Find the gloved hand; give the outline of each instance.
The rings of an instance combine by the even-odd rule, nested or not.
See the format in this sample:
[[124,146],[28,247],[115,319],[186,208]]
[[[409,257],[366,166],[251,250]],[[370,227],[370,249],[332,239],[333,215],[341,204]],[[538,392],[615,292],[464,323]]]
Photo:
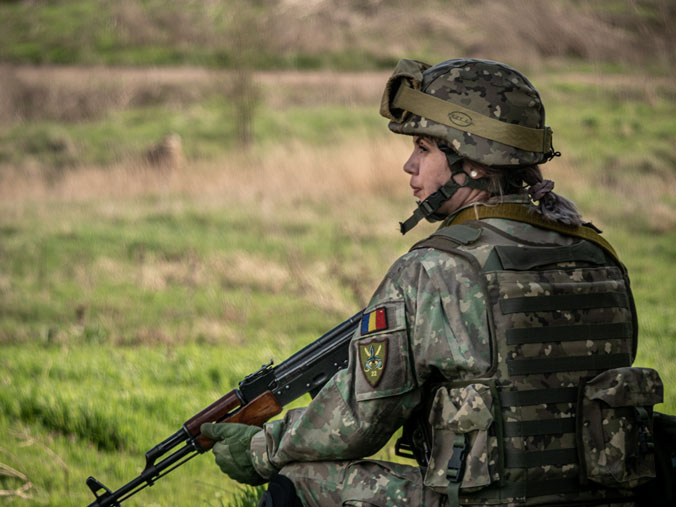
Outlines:
[[216,442],[212,450],[215,456],[216,463],[223,472],[238,482],[253,485],[261,484],[266,481],[258,474],[253,466],[250,451],[250,444],[254,435],[262,430],[258,427],[235,423],[203,423],[200,428],[201,433],[208,438]]

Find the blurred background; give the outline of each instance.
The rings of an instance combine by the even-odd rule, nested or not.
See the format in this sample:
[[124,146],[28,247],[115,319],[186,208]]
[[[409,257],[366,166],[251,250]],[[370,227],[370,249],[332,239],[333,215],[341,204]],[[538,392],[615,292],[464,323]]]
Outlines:
[[[143,453],[270,358],[279,361],[363,307],[391,262],[435,228],[425,223],[402,239],[397,226],[415,206],[402,167],[410,149],[410,139],[389,133],[378,109],[384,83],[400,57],[433,63],[462,56],[500,60],[524,72],[541,92],[557,148],[563,155],[542,168],[561,194],[573,199],[614,245],[629,268],[640,318],[639,365],[658,368],[668,388],[661,411],[675,413],[676,291],[672,267],[676,261],[676,8],[674,0],[417,0],[118,0],[1,0],[0,5],[0,499],[7,504],[82,505],[94,499],[83,482],[91,474],[115,490],[143,469]],[[129,501],[129,505],[250,505],[257,493],[229,481],[206,455],[196,459]],[[388,447],[378,457],[393,458]]]

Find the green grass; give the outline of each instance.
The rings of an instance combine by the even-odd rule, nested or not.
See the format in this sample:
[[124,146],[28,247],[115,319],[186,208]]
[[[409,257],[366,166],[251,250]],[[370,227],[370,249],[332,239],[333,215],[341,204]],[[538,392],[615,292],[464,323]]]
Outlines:
[[[676,129],[676,92],[666,84],[644,84],[642,77],[635,77],[632,84],[618,85],[604,86],[582,82],[570,77],[557,78],[544,74],[540,91],[547,106],[547,120],[554,128],[554,145],[570,161],[601,183],[612,182],[618,178],[671,175],[676,159],[673,148],[673,133]],[[180,134],[184,153],[189,161],[212,160],[238,149],[232,102],[225,96],[211,96],[192,103],[169,106],[161,104],[124,110],[111,110],[101,118],[68,123],[44,120],[19,122],[0,130],[0,165],[36,165],[61,170],[78,166],[98,165],[141,160],[149,146],[171,133]],[[264,94],[256,110],[253,123],[254,148],[261,151],[280,143],[297,141],[318,145],[334,145],[358,135],[386,135],[386,121],[376,113],[376,103],[350,107],[320,104],[288,107],[280,110],[267,107]],[[537,74],[533,80],[538,85]]]
[[[83,482],[90,473],[114,489],[139,472],[146,449],[176,431],[184,420],[237,385],[237,381],[273,357],[278,362],[347,316],[319,309],[306,289],[291,280],[277,290],[264,286],[262,280],[232,282],[224,272],[210,271],[210,262],[234,252],[283,264],[292,249],[300,266],[330,258],[341,260],[375,255],[383,245],[375,242],[353,244],[338,225],[315,213],[294,218],[296,210],[288,210],[270,221],[254,212],[184,203],[168,210],[163,203],[150,199],[123,203],[104,214],[97,203],[38,208],[2,226],[2,263],[11,274],[10,289],[0,291],[0,321],[3,346],[0,362],[0,430],[4,436],[0,449],[0,461],[25,474],[34,485],[31,492],[35,501],[58,505],[80,505],[90,499]],[[139,495],[138,505],[151,501],[169,505],[188,494],[180,484],[194,486],[199,503],[221,505],[237,489],[216,469],[209,456],[194,460],[150,491]],[[200,284],[180,277],[151,288],[139,285],[139,274],[145,267],[186,262],[209,272]],[[338,287],[339,295],[357,310],[361,305],[346,287]],[[0,477],[0,489],[13,489],[20,480]],[[226,324],[214,329],[207,324],[214,321]],[[393,250],[400,237],[387,241]],[[397,254],[390,249],[387,263]]]
[[[397,195],[345,196],[328,201],[311,195],[296,200],[275,202],[272,212],[259,202],[231,202],[193,193],[117,198],[2,202],[0,210],[0,462],[17,472],[0,476],[0,489],[15,490],[30,480],[30,504],[81,505],[93,499],[84,482],[90,474],[115,489],[141,472],[144,451],[176,431],[187,418],[237,385],[238,380],[272,358],[278,362],[360,308],[391,262],[434,226],[424,224],[404,239],[396,233],[396,221],[406,217],[413,204]],[[676,259],[673,184],[675,109],[666,90],[649,99],[631,87],[603,94],[597,88],[566,81],[546,85],[542,91],[568,173],[557,179],[557,189],[577,202],[586,215],[602,226],[630,271],[639,317],[640,341],[637,365],[658,368],[666,387],[665,403],[657,410],[676,413],[676,320],[673,266]],[[179,109],[157,107],[117,112],[99,120],[81,124],[27,123],[0,134],[0,152],[17,143],[36,142],[32,155],[47,165],[61,163],[41,156],[40,132],[51,139],[77,139],[76,164],[105,163],[136,151],[169,127],[181,134],[190,159],[218,159],[234,152],[229,106],[223,99],[215,98]],[[259,112],[254,150],[264,151],[292,138],[304,148],[344,143],[385,129],[375,109],[313,106]],[[191,461],[128,504],[250,505],[259,493],[236,485],[222,475],[209,454]],[[655,216],[657,204],[665,208],[664,220]],[[321,304],[318,294],[330,294],[329,304]],[[7,504],[24,504],[24,500],[9,498]]]
[[[278,361],[347,316],[316,308],[310,294],[292,282],[277,289],[224,279],[224,272],[213,271],[199,284],[180,277],[150,288],[138,284],[140,270],[167,262],[209,266],[209,259],[235,251],[282,264],[290,248],[295,250],[301,267],[330,257],[349,264],[358,264],[362,258],[376,258],[380,267],[371,268],[374,281],[408,241],[395,236],[355,244],[330,216],[283,211],[270,222],[255,213],[185,202],[172,208],[152,199],[119,203],[104,213],[99,202],[36,209],[1,227],[2,262],[10,282],[0,292],[1,325],[0,392],[0,461],[25,474],[31,481],[34,501],[51,505],[79,505],[90,500],[83,480],[90,474],[115,489],[141,471],[144,451],[178,429],[183,421],[236,385],[237,381],[273,357]],[[658,368],[667,386],[666,403],[657,409],[676,412],[674,391],[676,347],[673,342],[676,287],[668,282],[675,255],[676,232],[654,236],[614,228],[606,232],[630,269],[640,317],[641,339],[637,364]],[[213,464],[210,455],[192,461],[129,504],[193,502],[208,505],[229,505],[233,495],[247,495],[227,480]],[[360,304],[345,286],[340,297],[357,309]],[[0,489],[19,487],[18,479],[0,477]],[[227,324],[211,332],[202,322],[213,320]],[[384,218],[374,213],[373,222]],[[78,318],[78,307],[86,308]]]
[[[474,8],[450,9],[444,0],[423,0],[412,10],[405,4],[382,2],[338,2],[328,7],[336,16],[328,16],[313,7],[286,5],[283,9],[274,3],[237,1],[225,3],[208,1],[148,0],[109,2],[102,0],[77,0],[41,2],[15,0],[0,3],[0,61],[27,64],[135,65],[195,65],[233,68],[245,63],[255,68],[276,69],[317,69],[355,70],[392,68],[400,55],[425,61],[442,61],[450,55],[482,53],[481,39],[491,37],[494,25],[483,22],[485,16],[499,15],[489,3]],[[607,32],[622,32],[630,37],[618,37],[618,48],[594,59],[607,68],[615,65],[625,69],[635,67],[637,58],[625,58],[639,45],[645,53],[640,61],[641,65],[661,63],[670,59],[669,44],[673,38],[669,30],[669,16],[674,14],[667,0],[641,0],[629,3],[612,0],[599,0],[590,5],[586,2],[566,1],[561,9],[576,16],[594,17]],[[595,46],[573,22],[564,35],[573,39],[575,44],[546,45],[535,67],[560,58],[580,62],[574,55],[597,55]],[[508,21],[503,29],[530,35],[509,44],[522,44],[523,51],[514,51],[512,55],[527,52],[532,44],[543,43],[542,27],[534,26],[529,16]],[[481,56],[500,60],[505,47],[489,45]],[[300,32],[296,38],[277,33],[279,23],[293,33]],[[533,9],[533,2],[524,1],[515,3],[514,9]],[[560,11],[543,10],[553,20]],[[642,44],[650,33],[653,44]],[[557,20],[564,26],[568,18],[564,16]],[[449,29],[461,22],[463,30]]]
[[[223,97],[215,97],[180,108],[158,106],[115,111],[98,120],[74,123],[43,121],[20,123],[0,131],[0,163],[18,165],[31,162],[54,168],[68,168],[80,165],[103,165],[135,159],[140,160],[149,146],[171,133],[180,134],[186,158],[191,160],[214,159],[234,149],[238,149],[231,103]],[[343,108],[336,106],[292,107],[278,112],[261,106],[254,120],[254,139],[260,149],[285,141],[298,141],[320,145],[335,144],[361,130],[368,133],[383,129],[384,120],[375,114],[372,107]]]
[[[0,61],[36,64],[174,65],[185,64],[219,67],[238,66],[242,58],[235,44],[236,38],[241,31],[237,24],[246,24],[252,18],[265,13],[270,9],[245,2],[227,6],[202,2],[185,3],[153,0],[116,5],[100,0],[68,0],[36,5],[24,1],[0,3]],[[297,50],[278,51],[257,38],[254,27],[244,32],[248,65],[259,68],[274,69],[313,69],[329,67],[340,70],[354,70],[393,67],[397,60],[381,51],[349,47],[320,52]]]
[[[118,203],[112,217],[92,203],[49,206],[41,211],[28,212],[22,219],[3,225],[0,258],[10,276],[11,290],[0,292],[0,341],[14,343],[39,339],[47,344],[55,342],[138,343],[151,338],[146,336],[150,329],[157,340],[178,339],[183,342],[215,339],[208,331],[210,322],[220,322],[224,315],[232,320],[227,330],[232,339],[263,339],[282,331],[292,321],[295,328],[316,335],[327,324],[312,307],[312,297],[295,278],[286,275],[279,284],[259,276],[247,279],[256,269],[289,271],[291,261],[301,266],[319,262],[339,264],[351,258],[377,254],[381,245],[374,241],[354,243],[338,222],[326,222],[323,215],[309,208],[310,218],[294,216],[299,210],[287,210],[272,217],[247,209],[203,209],[196,203],[174,201],[172,206],[152,198]],[[359,304],[345,287],[338,286],[335,296],[344,300],[346,306],[357,308]],[[249,267],[227,269],[237,256],[252,259]],[[284,321],[269,318],[274,314],[284,315]],[[337,320],[342,316],[334,313],[331,317]]]
[[[86,122],[66,123],[44,121],[20,123],[0,131],[0,163],[20,164],[32,161],[50,167],[71,167],[79,165],[103,165],[133,159],[140,160],[148,147],[170,133],[180,134],[186,157],[191,160],[212,160],[238,148],[231,103],[224,97],[213,97],[196,103],[172,108],[157,106],[111,112],[101,119]],[[615,91],[603,91],[597,86],[579,84],[572,81],[562,81],[557,84],[544,86],[542,92],[547,104],[548,122],[555,126],[554,143],[567,159],[594,172],[596,178],[617,173],[633,177],[671,174],[676,158],[673,152],[673,133],[676,129],[676,107],[672,90],[658,88],[652,102],[647,102],[643,91],[625,87]],[[279,111],[268,108],[262,102],[254,119],[254,138],[257,148],[261,150],[281,142],[297,141],[319,145],[337,144],[356,135],[383,135],[385,121],[374,112],[376,105],[346,108],[337,106],[295,106]],[[570,100],[575,100],[575,110],[571,115]]]
[[635,233],[617,227],[607,231],[606,237],[613,243],[629,270],[635,300],[639,319],[639,348],[635,365],[655,368],[661,375],[665,388],[665,403],[656,407],[658,411],[672,414],[676,414],[676,369],[673,364],[676,357],[676,311],[673,304],[676,299],[676,285],[674,280],[672,267],[676,261],[676,231],[661,234]]
[[[566,153],[579,160],[588,167],[601,160],[605,166],[592,168],[598,171],[617,170],[624,173],[633,166],[638,173],[631,176],[641,176],[641,171],[672,172],[675,161],[673,157],[673,134],[676,129],[676,106],[671,92],[657,88],[656,95],[648,101],[644,89],[628,87],[614,88],[595,85],[586,85],[570,81],[557,84],[544,90],[547,107],[548,119],[555,127],[555,148],[560,146],[559,140],[565,143]],[[575,96],[575,101],[572,107],[569,98]],[[645,159],[645,164],[636,162]],[[652,153],[650,159],[645,156]]]

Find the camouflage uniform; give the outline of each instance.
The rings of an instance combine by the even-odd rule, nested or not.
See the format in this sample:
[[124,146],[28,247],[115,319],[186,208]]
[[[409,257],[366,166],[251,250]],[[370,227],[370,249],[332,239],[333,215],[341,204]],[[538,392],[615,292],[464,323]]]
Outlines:
[[[535,209],[526,193],[477,204],[477,219],[458,226],[459,215],[447,218],[438,232],[395,262],[374,294],[351,343],[349,364],[328,382],[307,408],[289,411],[283,420],[270,422],[250,442],[254,468],[265,479],[278,472],[292,479],[304,505],[632,505],[631,488],[653,475],[649,455],[651,405],[659,401],[659,379],[652,370],[629,368],[635,354],[636,318],[627,276],[608,244],[587,236],[540,223],[501,216],[479,220],[479,208]],[[551,131],[544,123],[544,110],[537,91],[522,74],[497,62],[459,59],[433,66],[402,59],[387,84],[380,113],[392,120],[388,128],[400,134],[431,136],[444,142],[451,175],[463,171],[458,162],[462,157],[506,170],[543,162],[554,156]],[[425,437],[412,446],[421,467],[364,459],[379,450],[403,424],[407,436],[416,427]],[[486,189],[469,178],[460,186],[452,179],[418,205],[419,209],[401,226],[404,233],[424,217],[429,220],[443,219],[434,213],[461,186]]]
[[[489,330],[489,300],[476,267],[467,257],[431,248],[413,249],[394,263],[369,303],[364,315],[385,308],[387,322],[360,328],[353,338],[348,367],[334,376],[306,409],[289,410],[284,419],[266,424],[265,430],[254,437],[251,448],[255,468],[265,478],[278,471],[292,479],[305,505],[442,505],[449,479],[433,474],[445,468],[452,446],[434,447],[426,476],[419,467],[360,459],[378,451],[411,416],[416,407],[427,404],[430,423],[435,433],[435,443],[460,432],[478,431],[471,435],[473,447],[478,449],[477,440],[487,440],[481,455],[469,456],[460,503],[505,505],[519,501],[520,494],[508,501],[472,500],[470,493],[498,478],[495,463],[496,438],[488,430],[495,415],[490,386],[467,382],[431,391],[430,381],[435,378],[469,381],[484,376],[491,368],[493,354]],[[509,235],[528,245],[571,245],[579,239],[522,223],[500,219],[482,220],[494,233]],[[587,354],[632,354],[630,340],[581,341]],[[569,402],[562,408],[556,404],[546,415],[542,406],[526,407],[532,419],[562,417],[573,408]],[[550,346],[535,345],[538,355],[566,355],[567,343]],[[492,249],[491,240],[475,244],[476,256],[487,258]],[[546,465],[529,471],[531,480],[541,480],[552,467]],[[538,499],[566,503],[577,497],[561,494]],[[572,463],[561,467],[568,477],[578,477],[578,466]],[[586,496],[590,500],[604,497],[606,492],[598,489]],[[626,308],[617,320],[632,322],[631,311]],[[500,377],[507,361],[503,356],[497,362],[499,366],[496,377]],[[545,289],[532,282],[530,289],[535,293]],[[551,377],[566,382],[565,372]],[[509,422],[509,410],[504,419]],[[435,460],[445,466],[435,466]]]
[[[367,308],[387,307],[388,329],[363,336],[359,331],[354,338],[348,367],[334,376],[307,408],[290,411],[283,420],[265,424],[265,434],[257,435],[251,445],[254,464],[261,476],[268,477],[279,469],[295,483],[299,495],[306,505],[358,505],[362,502],[377,505],[439,505],[443,496],[423,488],[421,471],[416,467],[370,461],[332,461],[359,459],[377,452],[402,425],[421,401],[423,394],[420,389],[435,367],[452,378],[472,377],[483,373],[491,362],[485,318],[485,303],[478,297],[480,290],[471,284],[471,270],[459,260],[436,250],[420,250],[404,255],[393,265],[373,296]],[[358,346],[361,342],[381,339],[388,348],[381,379],[374,388],[366,379],[360,366]]]

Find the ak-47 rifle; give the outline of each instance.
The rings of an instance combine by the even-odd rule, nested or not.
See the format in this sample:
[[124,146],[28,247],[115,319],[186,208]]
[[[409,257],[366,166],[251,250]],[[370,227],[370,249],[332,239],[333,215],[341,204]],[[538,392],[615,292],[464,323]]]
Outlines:
[[203,423],[218,422],[233,422],[259,426],[282,411],[282,407],[306,393],[314,397],[329,379],[339,370],[347,366],[350,340],[356,329],[362,312],[359,312],[276,366],[271,361],[239,382],[239,388],[233,390],[185,422],[180,430],[145,453],[146,464],[144,469],[139,475],[114,492],[90,475],[86,482],[96,498],[88,507],[118,506],[122,502],[194,457],[211,449],[215,442],[200,434],[200,428]]

